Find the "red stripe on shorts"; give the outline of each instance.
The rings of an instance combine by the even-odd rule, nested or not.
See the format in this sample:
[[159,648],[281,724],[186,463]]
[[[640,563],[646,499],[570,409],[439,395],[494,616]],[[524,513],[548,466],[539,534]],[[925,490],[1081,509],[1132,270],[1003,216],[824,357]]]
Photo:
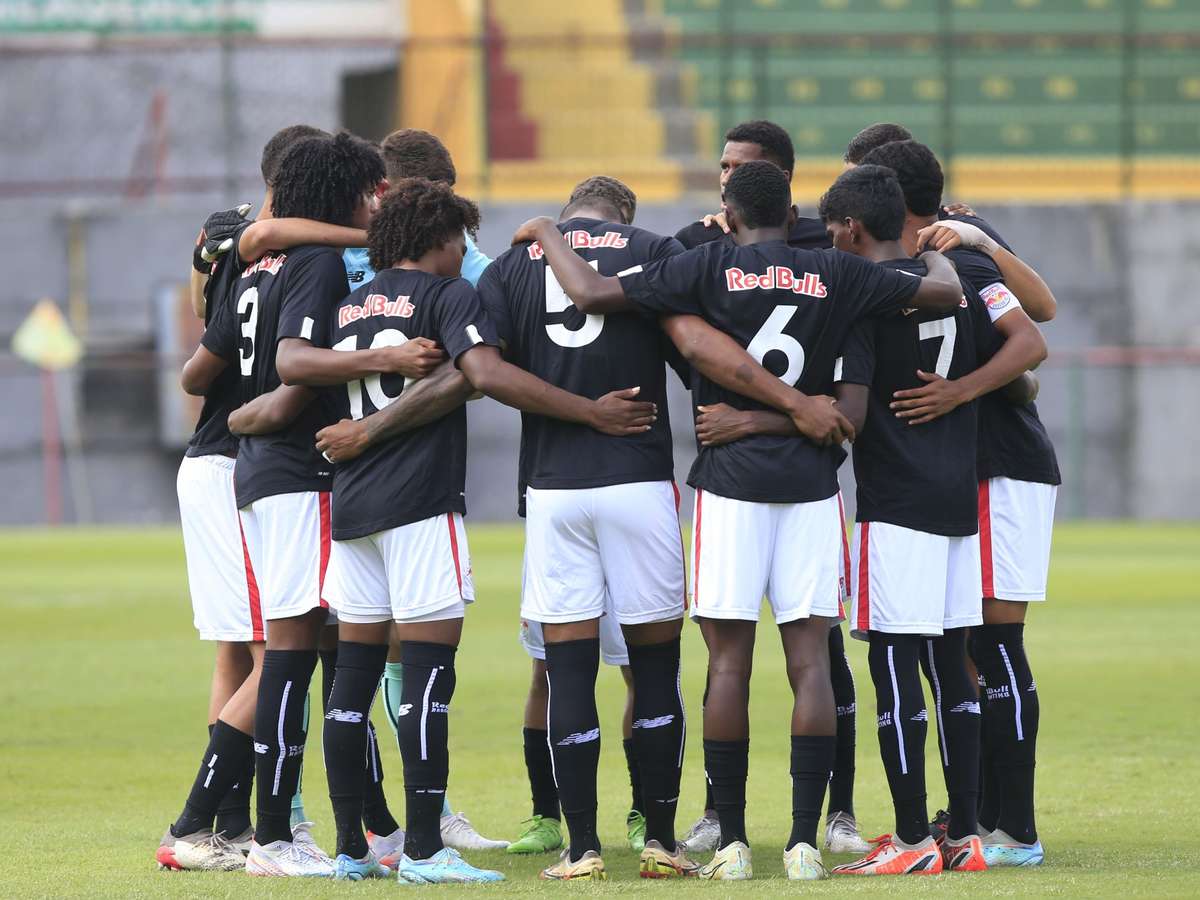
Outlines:
[[448,513],[447,517],[451,547],[460,598],[463,599],[463,589],[462,578],[457,538],[454,517],[454,513]]
[[696,608],[699,608],[699,577],[701,543],[702,500],[703,492],[699,487],[696,492],[694,531],[694,549],[693,596],[693,602]]
[[[846,521],[844,513],[844,507],[843,498],[840,490],[837,495],[839,506],[839,517],[841,532],[844,573],[844,581],[845,589],[849,590],[852,578],[851,571],[851,558],[846,528]],[[839,605],[840,607],[841,598],[839,598]]]
[[984,480],[979,483],[978,503],[979,523],[979,533],[982,579],[982,593],[984,597],[995,598],[993,563],[992,532],[990,509],[990,484],[988,480]]
[[[686,579],[686,551],[682,535],[682,530],[680,526],[679,530],[681,553],[681,561],[684,567],[683,606],[685,612],[689,609]],[[675,511],[678,526],[678,519],[681,500],[681,495],[677,484],[672,480],[671,484],[674,496]]]
[[870,631],[869,598],[869,522],[862,522],[861,527],[860,553],[859,557],[858,612],[856,626],[856,631]]
[[331,549],[331,508],[329,492],[318,492],[320,527],[319,543],[320,547],[319,560],[319,600],[321,608],[328,608],[328,604],[323,595],[324,585]]
[[252,641],[265,641],[265,633],[263,624],[260,595],[256,579],[253,570],[239,513],[238,517],[247,583],[249,608],[252,628]]

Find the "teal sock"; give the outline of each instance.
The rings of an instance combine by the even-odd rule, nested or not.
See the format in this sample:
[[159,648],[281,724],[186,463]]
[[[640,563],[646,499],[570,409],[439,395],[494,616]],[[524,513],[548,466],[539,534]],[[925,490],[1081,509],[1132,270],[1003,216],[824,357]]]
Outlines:
[[[291,801],[290,824],[293,829],[302,822],[308,821],[304,808],[302,793],[303,769],[303,758],[302,760],[297,789]],[[306,739],[309,725],[310,709],[310,699],[307,695],[305,699],[303,728]]]
[[[397,730],[397,720],[401,699],[403,664],[399,662],[388,662],[385,666],[385,670],[382,681],[384,706],[387,721],[395,736]],[[445,817],[453,814],[452,809],[448,802],[448,795],[445,795],[441,815]]]

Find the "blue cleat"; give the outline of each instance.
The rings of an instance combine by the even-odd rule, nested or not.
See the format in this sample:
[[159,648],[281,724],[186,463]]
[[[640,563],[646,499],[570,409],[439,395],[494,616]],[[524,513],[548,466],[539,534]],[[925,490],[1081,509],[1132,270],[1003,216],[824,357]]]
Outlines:
[[983,838],[983,858],[989,868],[1004,867],[1030,867],[1042,865],[1044,859],[1044,851],[1040,840],[1028,845],[1017,841],[1001,829],[997,829]]
[[399,859],[396,870],[398,881],[407,884],[421,884],[474,883],[497,882],[505,880],[504,875],[497,871],[476,868],[465,861],[456,849],[445,847],[427,859],[415,860],[403,855]]
[[368,851],[367,855],[361,860],[357,860],[346,854],[339,854],[334,861],[335,872],[334,876],[335,880],[361,881],[370,878],[388,878],[391,874],[391,870],[379,862],[372,851]]

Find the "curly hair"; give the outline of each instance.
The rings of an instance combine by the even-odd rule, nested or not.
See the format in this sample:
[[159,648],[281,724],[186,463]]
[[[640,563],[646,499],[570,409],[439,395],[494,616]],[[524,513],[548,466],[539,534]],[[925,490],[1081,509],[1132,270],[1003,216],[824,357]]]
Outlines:
[[311,219],[338,225],[349,225],[363,194],[373,191],[385,176],[383,162],[378,150],[369,142],[343,131],[332,137],[308,137],[293,144],[283,156],[274,186],[272,212],[276,218],[293,217]]
[[893,170],[902,189],[907,208],[914,214],[920,216],[936,215],[940,208],[944,186],[944,176],[941,166],[932,150],[925,145],[913,140],[907,140],[888,143],[874,149],[863,157],[862,163],[885,166]]
[[772,162],[758,160],[742,164],[735,169],[726,184],[723,197],[726,204],[733,209],[744,226],[751,229],[766,227],[781,227],[786,226],[791,207],[791,197],[788,176],[783,169]]
[[480,221],[479,209],[475,203],[454,193],[451,185],[420,178],[404,178],[395,183],[387,193],[368,230],[368,249],[372,267],[379,271],[405,260],[415,261],[465,231],[474,237]]
[[285,127],[272,136],[263,148],[260,164],[261,173],[266,187],[273,187],[284,155],[298,141],[313,137],[331,137],[330,133],[314,126],[298,124]]
[[790,174],[794,171],[794,146],[789,134],[782,126],[768,120],[756,120],[737,124],[725,133],[725,142],[753,143],[761,148],[763,156]]
[[894,241],[901,237],[905,220],[905,204],[903,194],[894,172],[886,167],[868,164],[859,166],[841,174],[820,200],[818,215],[823,222],[840,221],[849,218],[858,220],[872,237],[880,241]]
[[855,165],[860,164],[865,156],[877,147],[887,143],[913,139],[910,131],[902,125],[891,123],[877,123],[866,127],[856,134],[849,143],[844,154],[844,161]]
[[438,137],[429,132],[417,129],[402,129],[391,133],[382,141],[381,149],[388,178],[392,183],[404,178],[423,178],[453,186],[456,182],[457,173],[448,149]]
[[595,175],[581,182],[574,188],[561,214],[562,219],[568,218],[577,209],[590,206],[607,208],[616,214],[616,220],[624,224],[631,224],[636,213],[637,201],[636,194],[626,185],[613,177],[602,175]]

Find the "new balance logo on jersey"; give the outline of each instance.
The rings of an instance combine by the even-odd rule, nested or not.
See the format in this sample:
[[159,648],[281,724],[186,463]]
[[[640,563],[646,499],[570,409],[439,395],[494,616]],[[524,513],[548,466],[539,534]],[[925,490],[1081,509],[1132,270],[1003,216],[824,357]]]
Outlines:
[[799,274],[784,266],[771,266],[764,274],[747,273],[739,268],[733,267],[725,270],[727,290],[731,292],[759,289],[766,290],[789,290],[793,293],[821,299],[827,297],[827,288],[816,273],[807,273]]
[[362,722],[363,718],[363,713],[356,711],[352,711],[335,708],[331,708],[325,715],[325,719],[343,723],[356,724]]
[[407,716],[411,711],[413,707],[413,704],[401,704],[398,708],[397,712],[397,716],[400,717]]
[[558,746],[568,746],[588,743],[599,740],[600,732],[600,728],[595,728],[585,732],[578,732],[570,734],[555,743]]
[[987,701],[1009,700],[1012,696],[1008,685],[1002,685],[995,688],[987,688]]
[[[625,248],[628,244],[628,239],[619,232],[612,231],[599,235],[592,235],[586,231],[577,230],[565,233],[564,238],[573,249],[590,249]],[[543,258],[544,252],[540,242],[534,242],[527,249],[530,260],[538,260]]]
[[361,305],[355,304],[347,304],[339,308],[338,317],[339,328],[343,328],[352,322],[366,318],[376,316],[411,318],[415,309],[408,296],[400,296],[392,300],[381,294],[370,294]]
[[241,275],[243,279],[249,277],[255,273],[262,271],[273,275],[278,273],[287,257],[286,254],[267,254],[247,268]]
[[949,710],[950,713],[965,713],[977,715],[981,715],[981,709],[979,701],[963,701]]
[[666,726],[675,720],[673,714],[658,716],[660,717],[636,719],[631,726],[635,729],[641,728],[644,729],[651,729]]

